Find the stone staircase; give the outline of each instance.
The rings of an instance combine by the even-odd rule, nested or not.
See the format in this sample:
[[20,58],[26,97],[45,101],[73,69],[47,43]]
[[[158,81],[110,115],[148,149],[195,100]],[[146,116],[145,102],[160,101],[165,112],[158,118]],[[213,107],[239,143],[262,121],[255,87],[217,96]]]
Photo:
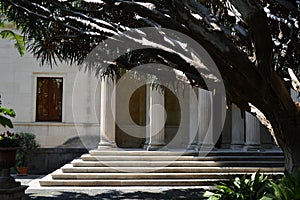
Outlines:
[[247,173],[252,173],[258,170],[270,176],[275,175],[281,175],[283,172],[284,158],[281,151],[266,151],[262,152],[244,151],[213,151],[205,155],[207,153],[191,152],[169,151],[145,151],[139,150],[121,151],[101,151],[93,150],[88,153],[83,155],[78,159],[76,159],[50,174],[40,181],[40,186],[78,186],[82,187],[87,186],[179,186],[196,186],[211,185],[219,181],[227,181],[231,178]]

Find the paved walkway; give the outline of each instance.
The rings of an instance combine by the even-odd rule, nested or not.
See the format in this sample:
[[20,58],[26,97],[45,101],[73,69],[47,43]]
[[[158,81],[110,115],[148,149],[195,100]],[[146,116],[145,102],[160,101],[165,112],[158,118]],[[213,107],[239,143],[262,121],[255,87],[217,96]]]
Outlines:
[[83,187],[43,187],[39,187],[38,180],[44,176],[29,175],[27,176],[15,176],[16,180],[21,182],[21,184],[29,186],[26,192],[26,199],[46,200],[55,199],[95,199],[108,200],[112,199],[115,200],[119,199],[121,200],[132,199],[136,200],[140,199],[147,200],[158,199],[156,200],[194,199],[201,199],[201,197],[206,188],[202,187]]

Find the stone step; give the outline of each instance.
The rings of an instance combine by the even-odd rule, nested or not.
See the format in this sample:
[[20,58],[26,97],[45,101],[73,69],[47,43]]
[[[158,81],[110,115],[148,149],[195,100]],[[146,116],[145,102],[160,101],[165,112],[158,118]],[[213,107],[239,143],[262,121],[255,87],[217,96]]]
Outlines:
[[282,176],[284,169],[284,158],[282,152],[278,151],[260,152],[236,151],[216,151],[203,153],[194,152],[172,151],[145,151],[141,150],[121,151],[107,151],[91,150],[89,154],[85,154],[62,167],[62,168],[47,176],[40,181],[40,186],[78,186],[82,187],[87,186],[91,187],[94,186],[204,186],[211,185],[219,181],[226,181],[237,176],[241,176],[246,173],[250,174],[259,170],[263,173],[269,176]]
[[212,151],[207,154],[205,152],[204,154],[201,152],[200,151],[199,156],[203,155],[206,156],[240,156],[271,156],[283,156],[283,152],[281,150],[263,151],[235,151],[229,150],[227,151]]
[[251,156],[253,155],[245,156],[208,156],[204,157],[192,156],[110,156],[93,156],[89,154],[85,154],[80,157],[84,161],[163,161],[175,161],[173,160],[182,161],[240,161],[238,160],[247,161],[284,161],[284,156]]
[[208,156],[283,156],[282,151],[277,150],[271,151],[230,151],[232,150],[224,151],[213,151],[209,152],[201,151],[203,152],[193,151],[155,151],[133,150],[124,150],[112,151],[108,151],[90,150],[89,153],[92,156],[201,156],[199,157]]
[[205,173],[203,172],[210,173],[218,172],[231,173],[229,172],[238,173],[243,173],[241,172],[247,173],[251,173],[255,172],[259,170],[263,172],[281,172],[284,170],[283,167],[106,167],[108,166],[102,167],[75,167],[71,164],[67,164],[61,168],[64,174],[65,173],[116,173],[120,172],[143,173],[151,172],[162,173]]
[[[183,151],[153,151],[135,150],[123,151],[122,150],[116,151],[104,151],[94,150],[90,150],[89,153],[90,155],[95,156],[184,156],[196,156],[200,153],[196,151],[191,151],[187,152]],[[209,153],[208,151],[207,153]]]
[[249,161],[217,161],[219,162],[211,161],[200,161],[202,162],[196,161],[152,161],[129,161],[131,160],[125,161],[83,161],[79,159],[78,160],[74,160],[70,163],[72,163],[74,167],[219,167],[226,167],[224,166],[233,167],[243,167],[241,166],[250,167],[283,167],[284,165],[283,161],[255,161],[257,162]]
[[[105,179],[103,180],[126,179],[228,179],[243,175],[243,173],[188,173],[64,173],[60,170],[52,174],[52,179],[55,180],[61,179],[66,180],[100,180]],[[283,174],[281,173],[264,173],[265,175],[272,176],[279,176]]]
[[60,187],[58,186],[67,187],[84,187],[115,186],[205,186],[212,185],[218,181],[220,181],[225,182],[229,180],[225,179],[215,179],[217,180],[211,179],[157,179],[149,179],[146,181],[142,179],[125,179],[103,180],[53,180],[49,179],[51,180],[42,180],[39,182],[41,186],[48,187]]

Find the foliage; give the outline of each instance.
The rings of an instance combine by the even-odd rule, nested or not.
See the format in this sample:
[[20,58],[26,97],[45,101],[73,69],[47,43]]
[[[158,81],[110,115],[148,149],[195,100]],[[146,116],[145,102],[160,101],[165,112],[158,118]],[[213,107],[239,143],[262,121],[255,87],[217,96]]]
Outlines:
[[23,56],[25,52],[25,41],[24,37],[18,34],[11,30],[1,30],[0,33],[1,38],[4,39],[8,39],[12,41],[15,41],[14,47],[15,45],[15,47],[18,51],[21,56]]
[[[8,131],[1,134],[0,135],[0,147],[19,147],[20,145],[21,139],[19,135],[17,134],[12,133]],[[0,98],[0,125],[4,127],[14,128],[13,127],[13,125],[9,117],[15,117],[16,115],[13,109],[6,108],[1,106],[1,95]]]
[[299,168],[293,176],[287,171],[285,171],[284,175],[280,180],[276,182],[271,180],[269,184],[270,190],[271,191],[261,200],[299,200],[300,198],[300,170]]
[[298,169],[293,176],[287,171],[285,171],[284,175],[281,179],[277,180],[268,179],[267,176],[261,175],[259,171],[252,175],[251,179],[247,179],[245,174],[242,178],[236,178],[228,183],[221,183],[220,185],[216,185],[216,189],[212,191],[206,191],[203,196],[209,200],[229,200],[233,199],[242,200],[254,200],[258,199],[263,200],[300,200],[300,169]]
[[9,128],[13,128],[13,125],[11,121],[7,116],[11,117],[15,117],[16,115],[13,109],[6,108],[1,106],[1,95],[0,98],[0,125],[2,125],[4,127],[8,126]]
[[20,138],[19,134],[12,133],[8,131],[6,132],[5,132],[1,134],[0,135],[0,147],[20,147],[20,145],[22,141],[21,136]]
[[[7,19],[16,23],[17,28],[21,29],[31,43],[29,45],[31,52],[43,62],[53,63],[57,59],[79,64],[93,48],[108,37],[133,28],[148,27],[162,27],[177,30],[193,37],[197,40],[201,40],[202,45],[206,39],[219,49],[219,45],[227,45],[230,49],[232,46],[226,42],[230,40],[241,53],[246,55],[251,62],[256,65],[267,64],[258,62],[267,58],[271,62],[272,68],[278,70],[281,74],[286,75],[287,66],[298,72],[299,60],[298,46],[299,40],[299,27],[298,23],[299,11],[299,1],[290,2],[273,0],[255,1],[248,0],[244,3],[233,0],[207,1],[180,1],[176,0],[168,1],[130,1],[126,0],[108,1],[79,1],[75,0],[65,1],[54,0],[40,1],[25,1],[18,0],[14,1],[2,0],[2,8]],[[126,55],[126,59],[118,60],[120,67],[126,67],[120,61],[127,62],[135,58],[139,60],[148,58],[144,52],[139,56]],[[175,66],[179,64],[160,54],[166,60]],[[215,36],[210,42],[206,31]],[[215,31],[222,34],[214,34]],[[155,52],[151,58],[155,58]],[[229,60],[234,58],[226,58]]]
[[3,39],[7,39],[11,41],[15,41],[14,47],[15,46],[21,56],[23,56],[25,53],[25,37],[20,34],[19,34],[12,30],[12,29],[16,27],[14,23],[10,22],[8,22],[4,15],[1,14],[2,10],[1,11],[2,7],[0,2],[0,37]]
[[240,200],[256,200],[261,198],[265,195],[266,191],[267,184],[269,181],[267,177],[259,172],[253,173],[250,179],[248,179],[246,174],[241,177],[243,178],[236,178],[228,183],[220,183],[222,184],[216,186],[216,188],[213,192],[209,191],[206,191],[203,196],[204,197],[209,199],[207,200],[233,200],[231,199]]
[[19,149],[16,156],[17,162],[17,166],[26,166],[27,164],[28,154],[30,153],[39,147],[39,145],[37,142],[35,138],[36,137],[34,134],[30,133],[26,133],[20,132],[22,133],[19,133],[21,140],[20,145],[21,149]]

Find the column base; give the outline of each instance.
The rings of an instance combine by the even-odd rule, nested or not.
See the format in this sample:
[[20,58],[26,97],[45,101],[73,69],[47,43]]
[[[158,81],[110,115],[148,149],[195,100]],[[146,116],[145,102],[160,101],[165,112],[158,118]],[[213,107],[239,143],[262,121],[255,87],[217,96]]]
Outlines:
[[281,150],[281,148],[279,146],[275,145],[273,145],[272,148],[274,150]]
[[12,188],[7,189],[6,187],[6,189],[2,189],[1,187],[0,191],[0,199],[11,200],[25,200],[26,196],[25,198],[25,190],[26,190],[28,186],[22,186],[19,184],[20,185]]
[[267,143],[261,145],[262,149],[272,149],[273,148],[273,144],[265,144]]
[[21,185],[20,182],[16,182],[14,178],[11,176],[10,172],[10,168],[2,168],[4,169],[0,169],[1,176],[0,177],[0,188],[3,189],[7,189],[19,187]]
[[230,147],[230,149],[237,150],[244,149],[244,144],[231,144]]
[[164,145],[148,145],[146,149],[148,151],[167,151],[168,150],[166,146]]
[[144,143],[142,148],[146,150],[147,150],[147,149],[149,145],[148,141],[147,143]]
[[230,149],[231,147],[231,145],[229,144],[221,144],[221,148],[224,149]]
[[245,150],[248,151],[257,151],[261,150],[261,147],[262,146],[253,144],[249,145],[251,144],[247,145],[247,143],[244,147]]
[[1,182],[1,189],[7,189],[16,188],[21,186],[20,182],[15,182],[13,183],[6,183],[2,184]]
[[199,146],[195,144],[192,144],[188,145],[188,146],[186,150],[189,151],[199,151]]
[[101,151],[109,151],[118,150],[118,148],[116,144],[115,143],[101,142],[100,142],[97,149]]
[[198,150],[201,151],[211,151],[215,149],[215,146],[212,144],[203,144],[199,145],[199,146]]

